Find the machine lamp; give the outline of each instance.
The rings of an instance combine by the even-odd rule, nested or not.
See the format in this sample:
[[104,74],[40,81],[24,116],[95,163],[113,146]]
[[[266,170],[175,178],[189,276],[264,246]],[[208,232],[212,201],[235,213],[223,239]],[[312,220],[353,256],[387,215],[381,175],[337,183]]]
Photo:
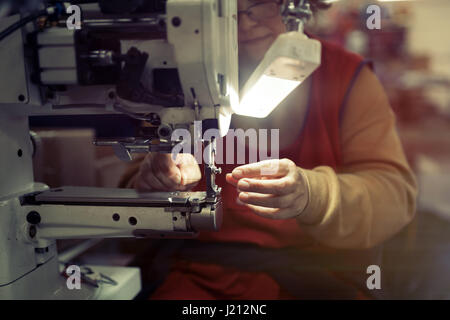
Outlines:
[[281,35],[276,39],[265,55],[263,59],[243,87],[240,102],[234,110],[235,113],[239,115],[261,118],[265,118],[295,89],[310,75],[314,72],[321,62],[321,45],[319,41],[308,38],[303,32],[293,31]]

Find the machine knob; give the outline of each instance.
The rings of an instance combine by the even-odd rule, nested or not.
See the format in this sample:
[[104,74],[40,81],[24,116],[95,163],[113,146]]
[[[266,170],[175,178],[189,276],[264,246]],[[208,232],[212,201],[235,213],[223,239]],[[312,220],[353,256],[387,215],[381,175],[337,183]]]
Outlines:
[[26,218],[29,223],[35,225],[39,224],[41,222],[41,218],[40,214],[36,211],[32,211],[28,213]]

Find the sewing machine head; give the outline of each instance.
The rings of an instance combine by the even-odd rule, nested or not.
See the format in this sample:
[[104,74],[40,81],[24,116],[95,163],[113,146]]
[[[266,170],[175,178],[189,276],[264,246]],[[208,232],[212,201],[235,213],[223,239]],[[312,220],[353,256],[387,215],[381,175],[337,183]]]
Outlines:
[[[217,135],[224,135],[228,130],[233,110],[239,102],[238,89],[237,1],[219,1],[207,0],[185,1],[172,0],[100,1],[71,8],[66,4],[57,12],[42,19],[37,30],[31,29],[23,40],[26,44],[26,52],[33,58],[25,61],[27,74],[19,85],[28,88],[28,92],[21,95],[19,111],[27,115],[90,114],[121,113],[142,121],[142,125],[133,137],[118,138],[113,137],[96,141],[97,145],[113,147],[118,157],[125,161],[132,160],[132,153],[172,152],[173,147],[182,141],[171,138],[174,130],[189,130],[194,141],[193,125],[195,121],[203,121],[203,130],[217,129]],[[219,171],[212,162],[205,165],[207,187],[205,191],[210,202],[218,204],[220,198],[220,188],[215,185],[214,175]],[[209,159],[214,159],[214,147],[211,147]],[[6,68],[12,67],[7,58],[4,62]],[[203,141],[203,143],[214,146],[214,141]],[[18,101],[0,101],[4,103],[13,103]]]
[[[174,129],[183,128],[189,130],[194,121],[210,120],[204,125],[215,127],[223,134],[227,132],[230,122],[233,108],[239,103],[238,90],[238,69],[235,1],[175,1],[148,0],[144,1],[105,1],[81,6],[82,18],[78,30],[68,30],[66,20],[61,18],[55,23],[46,23],[42,30],[30,35],[28,39],[38,58],[33,66],[33,77],[39,85],[44,104],[54,113],[64,108],[65,112],[86,113],[86,108],[91,106],[92,112],[99,113],[119,112],[144,121],[148,124],[140,131],[141,135],[122,141],[108,141],[112,145],[120,146],[130,152],[141,152],[169,150],[170,146],[165,142],[169,142]],[[153,150],[146,148],[152,146]]]

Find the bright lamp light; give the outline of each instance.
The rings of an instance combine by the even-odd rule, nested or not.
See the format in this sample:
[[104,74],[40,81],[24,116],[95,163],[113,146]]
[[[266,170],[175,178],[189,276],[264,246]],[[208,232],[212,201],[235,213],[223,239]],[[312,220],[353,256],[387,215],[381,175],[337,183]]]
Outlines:
[[235,113],[240,115],[261,118],[267,117],[272,111],[320,65],[321,57],[321,45],[319,41],[308,38],[303,32],[289,32],[279,36],[266,53],[264,58],[243,87],[240,104],[234,109]]

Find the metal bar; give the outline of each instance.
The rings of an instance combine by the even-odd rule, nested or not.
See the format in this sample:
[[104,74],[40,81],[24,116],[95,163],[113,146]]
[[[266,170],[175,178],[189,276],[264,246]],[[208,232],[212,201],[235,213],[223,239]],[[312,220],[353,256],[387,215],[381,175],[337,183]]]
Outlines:
[[52,204],[75,205],[110,206],[147,207],[160,207],[164,208],[197,206],[205,201],[206,197],[206,192],[162,192],[140,193],[135,190],[131,189],[101,188],[83,187],[64,187],[26,195],[22,199],[22,205],[33,205]]

